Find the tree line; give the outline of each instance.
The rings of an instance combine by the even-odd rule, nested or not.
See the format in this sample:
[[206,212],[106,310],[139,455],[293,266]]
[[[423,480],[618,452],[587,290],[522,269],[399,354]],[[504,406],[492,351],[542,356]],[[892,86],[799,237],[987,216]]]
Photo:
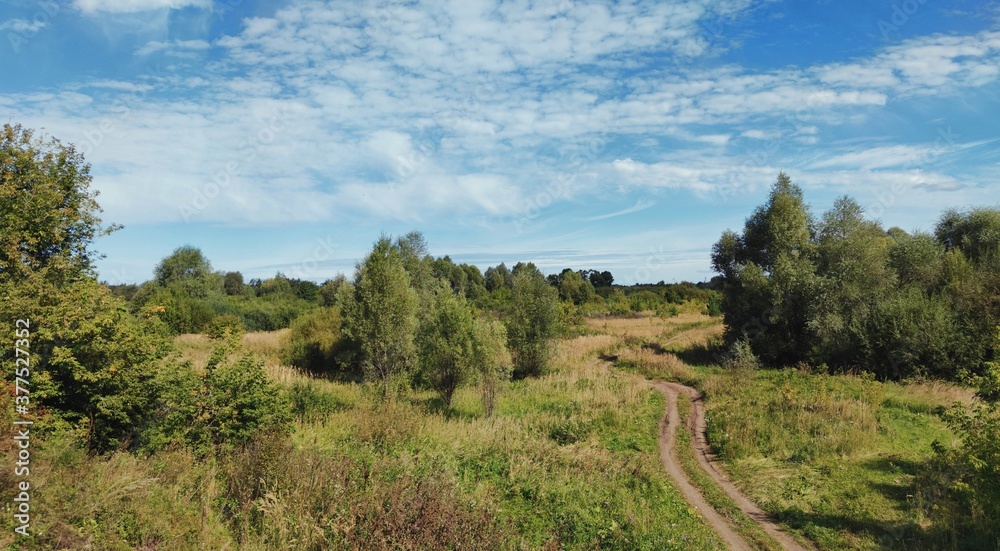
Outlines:
[[945,211],[931,232],[884,229],[879,221],[866,219],[860,205],[851,197],[838,198],[831,209],[816,218],[804,200],[802,190],[782,172],[771,190],[768,201],[754,210],[739,233],[727,230],[713,247],[712,266],[721,276],[723,312],[728,342],[744,339],[765,363],[782,366],[803,362],[832,369],[869,371],[883,378],[898,379],[920,375],[963,381],[983,374],[997,353],[993,338],[1000,323],[1000,209],[987,207]]

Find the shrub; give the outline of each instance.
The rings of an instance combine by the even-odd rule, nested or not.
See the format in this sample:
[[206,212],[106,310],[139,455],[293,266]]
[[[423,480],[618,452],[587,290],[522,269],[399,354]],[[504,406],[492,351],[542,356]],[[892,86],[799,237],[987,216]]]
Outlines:
[[740,370],[751,371],[760,368],[760,361],[753,351],[748,339],[742,338],[735,341],[730,347],[723,361],[723,367],[732,370]]
[[292,324],[287,344],[282,353],[282,360],[293,366],[315,373],[330,373],[338,369],[338,359],[346,350],[346,346],[341,336],[341,316],[336,308],[321,308],[314,312],[301,317]]
[[168,366],[162,370],[156,381],[159,392],[156,420],[146,435],[146,448],[152,450],[160,449],[173,441],[199,448],[212,445],[235,445],[247,442],[256,434],[263,431],[284,432],[289,428],[290,408],[286,398],[268,378],[261,361],[248,354],[235,361],[226,361],[233,350],[229,342],[217,347],[203,372],[197,373],[189,363]]
[[[32,403],[57,411],[84,435],[92,448],[101,451],[113,449],[136,439],[153,405],[154,393],[151,384],[157,362],[167,353],[167,344],[130,315],[121,299],[113,296],[106,287],[87,277],[58,287],[48,284],[44,276],[31,275],[19,284],[0,285],[0,296],[4,297],[4,309],[30,321],[30,349],[30,358]],[[13,366],[13,349],[7,348],[0,355]]]
[[212,320],[206,329],[206,333],[208,337],[214,340],[222,340],[232,338],[240,337],[244,334],[245,330],[242,319],[238,316],[230,314],[227,314],[217,317]]
[[553,340],[558,334],[561,314],[557,291],[539,274],[525,271],[513,277],[513,291],[509,307],[503,319],[514,364],[514,377],[538,376],[545,372],[552,350]]

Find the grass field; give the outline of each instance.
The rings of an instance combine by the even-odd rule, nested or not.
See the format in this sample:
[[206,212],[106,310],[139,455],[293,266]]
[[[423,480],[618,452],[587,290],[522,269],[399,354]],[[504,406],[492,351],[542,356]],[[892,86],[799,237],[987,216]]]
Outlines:
[[[704,339],[720,332],[722,326],[695,329],[672,341],[669,326],[659,333],[647,320],[617,320],[613,326],[621,341],[617,367],[653,378],[673,379],[704,390],[709,421],[708,436],[736,484],[760,506],[822,549],[951,549],[954,543],[947,527],[933,526],[923,517],[916,485],[916,475],[932,453],[931,443],[936,440],[949,445],[954,437],[939,415],[943,406],[972,401],[973,390],[939,382],[882,383],[865,376],[819,374],[800,369],[726,371],[708,364],[712,358]],[[601,320],[591,320],[587,324],[596,331],[604,328]],[[725,504],[721,497],[712,504]]]
[[[951,534],[921,518],[914,477],[931,452],[931,441],[953,438],[938,415],[939,406],[972,399],[969,390],[939,383],[884,384],[861,376],[816,374],[801,370],[727,372],[707,364],[713,356],[705,343],[721,334],[719,321],[693,313],[672,318],[590,319],[582,336],[560,341],[551,375],[510,384],[501,394],[495,417],[484,417],[476,388],[460,389],[450,410],[432,392],[413,392],[389,404],[377,401],[363,385],[339,383],[308,376],[278,362],[285,332],[247,334],[242,347],[263,357],[269,374],[289,396],[296,419],[289,439],[262,435],[250,446],[213,458],[174,448],[147,458],[124,452],[96,458],[82,453],[72,434],[50,429],[33,442],[35,534],[26,548],[47,549],[261,549],[434,548],[489,549],[722,549],[720,539],[682,499],[659,464],[656,436],[665,401],[645,384],[646,377],[681,381],[706,391],[710,438],[735,482],[763,508],[822,549],[946,549]],[[745,539],[766,550],[775,545],[706,480],[689,457],[684,463],[711,503],[735,521]],[[185,335],[174,339],[179,357],[203,366],[213,346],[205,336]],[[691,451],[683,432],[678,441],[680,452]],[[615,368],[598,358],[616,357]]]

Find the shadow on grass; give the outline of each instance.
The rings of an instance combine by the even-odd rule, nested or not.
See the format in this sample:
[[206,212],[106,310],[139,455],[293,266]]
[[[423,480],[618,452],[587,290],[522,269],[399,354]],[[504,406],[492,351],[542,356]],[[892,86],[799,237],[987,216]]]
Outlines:
[[660,347],[661,352],[669,352],[673,353],[686,364],[702,366],[718,365],[724,356],[724,351],[719,345],[711,343],[700,343],[691,345],[678,349],[668,349]]
[[477,419],[479,416],[473,412],[460,410],[453,407],[449,407],[441,396],[434,395],[427,397],[413,398],[412,403],[423,409],[427,413],[433,415],[442,415],[446,420],[459,419],[470,420]]
[[[950,526],[933,525],[924,527],[918,520],[923,517],[916,509],[915,498],[916,489],[908,477],[916,475],[923,469],[923,462],[894,455],[885,455],[863,462],[862,467],[879,474],[906,476],[906,482],[892,483],[870,481],[868,486],[892,502],[896,509],[912,520],[890,522],[858,514],[853,515],[821,513],[808,513],[796,508],[775,512],[775,517],[781,522],[801,532],[825,548],[835,548],[844,541],[871,540],[881,549],[905,551],[973,550],[996,551],[1000,548],[1000,542],[990,535],[969,530],[952,530]],[[831,540],[831,533],[843,534]]]

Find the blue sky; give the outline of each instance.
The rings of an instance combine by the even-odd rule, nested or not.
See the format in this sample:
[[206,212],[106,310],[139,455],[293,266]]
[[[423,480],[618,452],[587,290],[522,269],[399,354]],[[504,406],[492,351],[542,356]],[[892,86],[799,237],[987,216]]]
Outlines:
[[158,261],[183,243],[200,247],[219,270],[241,270],[249,278],[277,273],[320,281],[351,269],[379,234],[422,230],[433,253],[485,266],[530,259],[548,273],[566,268],[611,270],[620,283],[709,279],[709,249],[725,228],[739,228],[782,169],[803,187],[815,214],[823,212],[841,195],[851,195],[887,226],[928,230],[944,208],[999,204],[1000,185],[1000,1],[873,0],[624,2],[549,1],[351,2],[221,0],[4,0],[0,8],[0,115],[78,146],[90,163],[106,219],[126,228],[99,241],[101,279],[113,282],[144,282]]

